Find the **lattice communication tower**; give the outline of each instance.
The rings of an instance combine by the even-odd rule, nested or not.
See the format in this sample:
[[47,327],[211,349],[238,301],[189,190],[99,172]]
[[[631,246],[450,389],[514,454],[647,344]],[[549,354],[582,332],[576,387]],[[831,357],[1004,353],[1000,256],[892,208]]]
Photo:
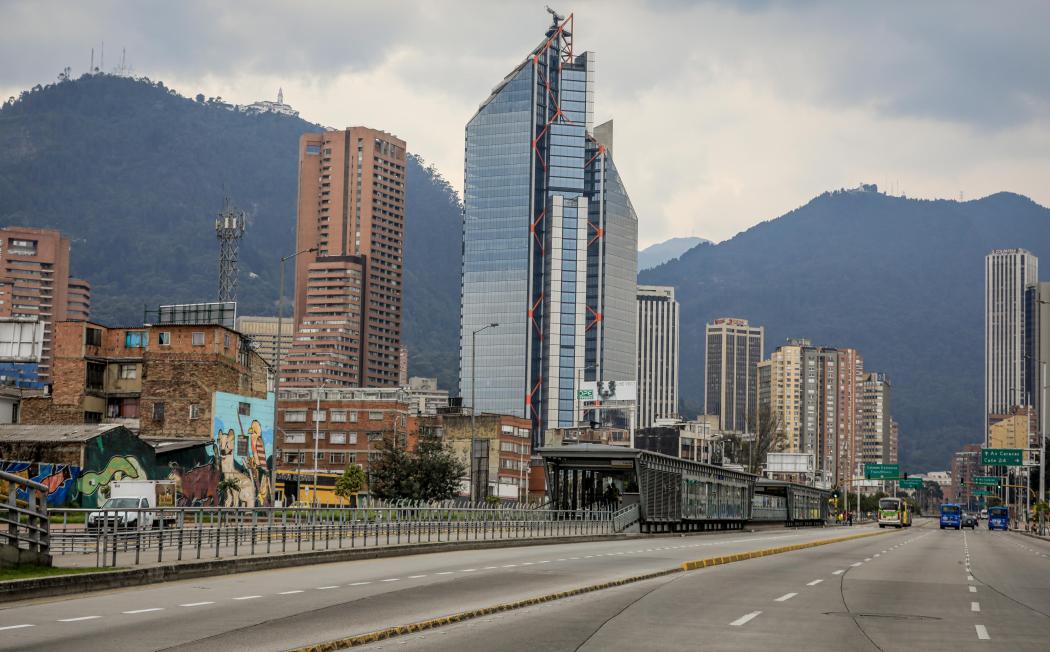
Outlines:
[[227,197],[224,202],[224,208],[217,216],[215,220],[215,229],[219,244],[219,302],[236,301],[236,296],[238,273],[238,255],[239,243],[246,230],[246,213],[235,208]]

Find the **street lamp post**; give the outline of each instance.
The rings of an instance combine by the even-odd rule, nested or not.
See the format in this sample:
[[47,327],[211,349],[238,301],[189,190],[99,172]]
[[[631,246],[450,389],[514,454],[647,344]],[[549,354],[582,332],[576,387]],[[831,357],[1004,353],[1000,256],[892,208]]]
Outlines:
[[491,323],[472,332],[471,358],[471,434],[470,457],[470,497],[471,503],[475,503],[477,498],[477,480],[476,476],[478,469],[476,469],[476,404],[475,400],[476,384],[476,340],[477,334],[485,330],[499,326],[499,323]]
[[284,291],[284,263],[303,253],[317,252],[317,247],[311,247],[280,258],[279,273],[279,293],[276,350],[274,365],[274,395],[273,418],[273,441],[272,445],[273,457],[270,472],[270,488],[271,502],[275,496],[275,472],[278,461],[277,456],[276,438],[278,418],[278,408],[280,381],[280,373],[282,350],[282,338]]

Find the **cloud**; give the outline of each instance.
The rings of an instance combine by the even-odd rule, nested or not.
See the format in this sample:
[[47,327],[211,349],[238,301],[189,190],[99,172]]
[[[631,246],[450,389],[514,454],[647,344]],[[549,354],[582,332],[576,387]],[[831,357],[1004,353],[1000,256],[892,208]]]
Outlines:
[[[1043,33],[1050,22],[1050,5],[1036,2],[1014,3],[1007,8],[976,2],[879,3],[871,4],[812,1],[795,3],[592,0],[557,7],[575,11],[576,49],[598,52],[597,120],[616,118],[616,160],[645,227],[643,244],[686,233],[722,240],[759,221],[780,215],[825,189],[870,182],[896,181],[912,196],[973,196],[1009,189],[1050,204],[1045,180],[1050,169],[1050,41]],[[67,64],[77,73],[87,69],[91,48],[106,40],[106,69],[114,67],[123,46],[136,73],[159,79],[189,96],[201,92],[243,104],[274,95],[278,86],[306,119],[336,127],[362,123],[396,133],[461,188],[464,125],[492,87],[542,40],[549,20],[542,1],[242,2],[195,1],[123,3],[100,0],[90,3],[5,2],[0,23],[0,59],[10,63],[0,74],[3,97],[51,79]]]

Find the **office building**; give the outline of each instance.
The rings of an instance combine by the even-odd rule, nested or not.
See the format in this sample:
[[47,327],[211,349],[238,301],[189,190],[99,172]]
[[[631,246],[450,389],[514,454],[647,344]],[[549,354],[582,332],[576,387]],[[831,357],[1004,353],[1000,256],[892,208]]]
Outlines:
[[996,249],[987,255],[985,261],[985,442],[992,414],[1007,414],[1013,407],[1034,405],[1039,391],[1037,349],[1038,344],[1036,307],[1040,305],[1038,301],[1038,259],[1025,249]]
[[44,337],[38,374],[42,382],[52,378],[53,341],[55,324],[68,320],[86,320],[90,313],[90,284],[86,281],[70,277],[70,240],[54,230],[20,227],[8,227],[0,230],[0,316],[38,320],[44,327]]
[[[575,410],[576,384],[581,381],[635,381],[637,369],[636,340],[636,295],[637,217],[612,159],[613,124],[593,125],[596,54],[575,51],[572,18],[557,17],[539,44],[492,91],[466,126],[460,345],[460,386],[466,399],[476,394],[475,410],[530,418],[534,446],[541,445],[545,428],[575,426],[582,416]],[[500,325],[477,334],[477,351],[472,350],[473,334],[493,323]],[[471,377],[476,363],[476,384]]]
[[[250,339],[254,348],[272,368],[275,369],[278,337],[278,317],[258,316],[238,316],[236,320],[237,330]],[[288,317],[281,321],[281,332],[280,336],[282,355],[283,359],[290,350],[295,329],[294,318]]]
[[977,502],[973,494],[975,488],[973,482],[974,477],[982,474],[980,461],[981,457],[981,446],[977,444],[966,444],[963,448],[953,454],[952,460],[950,493],[945,496],[947,502],[955,502],[960,504],[966,509],[973,509]]
[[744,433],[751,431],[751,419],[755,412],[757,384],[757,365],[762,360],[764,341],[764,328],[760,326],[750,326],[746,319],[720,318],[706,325],[705,342],[705,414],[719,415],[721,430],[725,432]]
[[387,133],[364,127],[352,127],[345,130],[305,134],[300,138],[297,232],[296,251],[306,251],[295,258],[294,340],[288,354],[282,354],[281,383],[288,387],[325,384],[348,387],[397,387],[400,377],[406,149],[403,141]]
[[678,413],[679,357],[679,305],[675,298],[673,287],[653,286],[638,286],[637,302],[638,344],[638,411],[636,427],[640,429],[653,427],[657,419],[676,418]]
[[1037,286],[1036,297],[1037,309],[1033,311],[1037,326],[1035,330],[1038,350],[1036,358],[1037,367],[1033,367],[1033,371],[1036,375],[1035,384],[1038,389],[1035,396],[1036,411],[1041,424],[1040,431],[1045,436],[1050,436],[1050,282],[1040,282]]

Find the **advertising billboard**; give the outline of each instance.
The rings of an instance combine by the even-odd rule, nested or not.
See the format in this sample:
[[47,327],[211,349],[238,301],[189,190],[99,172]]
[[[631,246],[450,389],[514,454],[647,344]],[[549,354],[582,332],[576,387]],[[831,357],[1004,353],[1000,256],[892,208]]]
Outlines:
[[637,381],[618,381],[613,380],[609,381],[586,381],[581,383],[576,397],[586,405],[592,405],[608,403],[635,402],[637,398]]

